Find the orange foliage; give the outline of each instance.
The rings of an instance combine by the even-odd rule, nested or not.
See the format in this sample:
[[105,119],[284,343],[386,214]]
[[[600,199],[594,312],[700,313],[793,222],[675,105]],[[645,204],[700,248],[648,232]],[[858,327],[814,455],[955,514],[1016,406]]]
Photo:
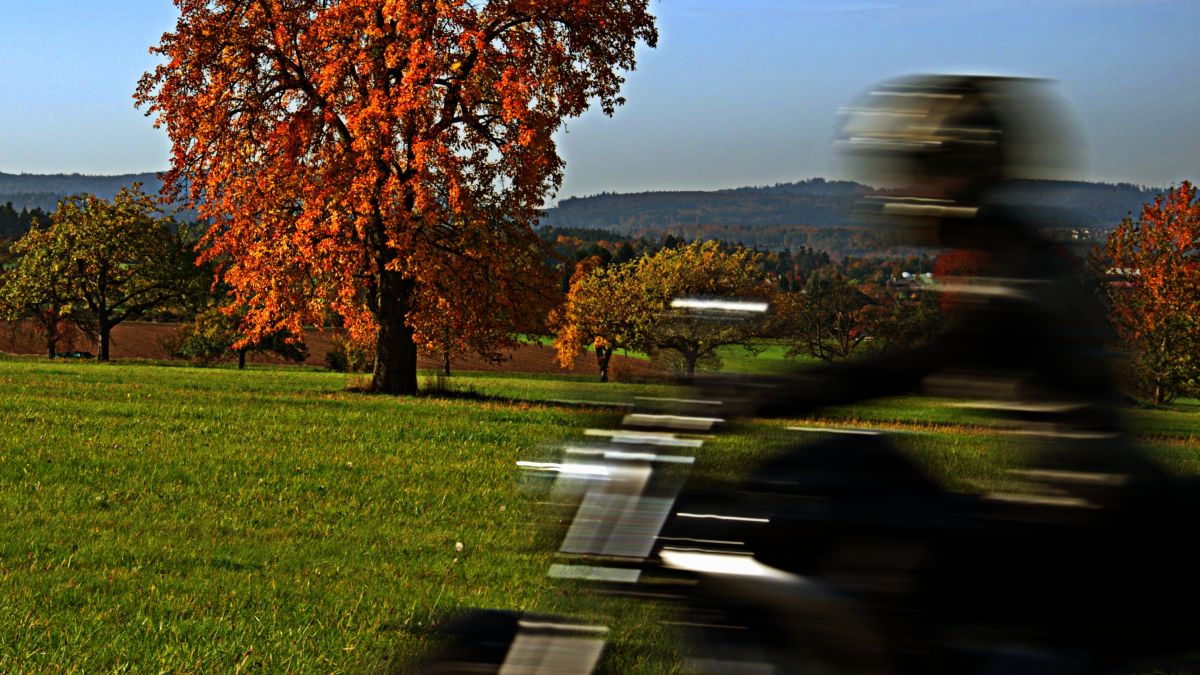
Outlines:
[[[941,284],[967,282],[987,268],[989,261],[986,252],[970,249],[951,249],[940,254],[935,260],[933,270],[934,278]],[[940,310],[945,317],[954,317],[963,310],[964,302],[959,293],[943,291],[940,296]]]
[[555,341],[556,359],[564,368],[571,368],[578,357],[588,348],[595,348],[601,381],[607,381],[609,363],[615,351],[633,346],[649,320],[633,275],[633,265],[618,265],[602,266],[600,258],[593,256],[578,262],[570,281],[569,291],[562,305],[551,314],[551,323],[558,334]]
[[620,104],[621,71],[633,69],[637,42],[656,43],[656,31],[645,0],[524,0],[392,2],[381,0],[175,0],[182,16],[154,50],[165,62],[142,78],[135,96],[173,140],[173,162],[165,183],[212,223],[206,251],[246,312],[247,339],[340,315],[355,336],[377,336],[376,391],[409,392],[416,390],[416,345],[450,333],[488,347],[521,314],[528,291],[539,284],[540,247],[529,226],[545,199],[560,184],[563,165],[552,137],[564,119],[581,114],[594,99],[607,114]]
[[1127,217],[1110,235],[1103,250],[1114,282],[1107,285],[1112,319],[1126,345],[1133,349],[1135,365],[1145,380],[1146,390],[1159,403],[1183,391],[1200,387],[1200,231],[1200,208],[1195,187],[1187,180],[1144,206],[1137,222]]

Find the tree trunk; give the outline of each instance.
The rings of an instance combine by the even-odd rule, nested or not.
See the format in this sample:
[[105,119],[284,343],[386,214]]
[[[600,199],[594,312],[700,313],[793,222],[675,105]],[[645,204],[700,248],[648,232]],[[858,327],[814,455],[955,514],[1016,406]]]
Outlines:
[[443,350],[443,374],[448,377],[451,375],[451,364],[450,351],[448,347]]
[[52,359],[56,357],[57,339],[58,339],[57,332],[58,322],[52,315],[43,322],[45,329],[45,334],[48,353],[48,358]]
[[[1153,393],[1155,405],[1160,405],[1164,403],[1167,397],[1166,379],[1161,377],[1161,371],[1156,371],[1156,374],[1160,375],[1154,378],[1154,391]],[[1164,334],[1159,346],[1159,354],[1162,355],[1168,354],[1169,338]]]
[[110,360],[109,347],[111,326],[107,300],[108,278],[106,267],[101,266],[96,282],[96,295],[94,300],[88,300],[88,304],[96,316],[97,344],[98,351],[97,360],[101,362],[106,362]]
[[110,361],[110,354],[109,349],[111,328],[108,318],[102,314],[98,318],[97,330],[98,336],[98,361]]
[[696,365],[698,360],[698,354],[694,352],[684,352],[683,355],[684,356],[686,365],[684,382],[689,383],[694,382]]
[[371,387],[372,391],[390,394],[410,395],[417,393],[417,351],[412,328],[405,323],[415,289],[415,282],[392,270],[384,270],[380,275],[377,287],[377,318],[379,325],[376,347],[376,354]]
[[244,370],[246,363],[247,349],[239,349],[238,352],[238,370]]
[[609,381],[608,373],[609,369],[609,365],[613,351],[611,347],[604,347],[596,346],[596,353],[600,378],[600,382],[605,383]]

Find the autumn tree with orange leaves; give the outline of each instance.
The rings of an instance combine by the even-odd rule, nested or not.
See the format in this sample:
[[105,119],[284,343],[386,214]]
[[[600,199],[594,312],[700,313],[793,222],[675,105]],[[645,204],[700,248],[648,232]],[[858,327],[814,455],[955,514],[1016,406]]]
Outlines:
[[610,359],[616,351],[639,345],[653,318],[635,277],[636,263],[603,265],[599,256],[592,256],[578,263],[570,280],[569,291],[562,305],[551,314],[551,323],[556,331],[555,345],[557,361],[564,367],[570,368],[587,349],[594,349],[601,382],[608,382]]
[[1138,219],[1126,218],[1110,235],[1103,250],[1109,281],[1105,286],[1111,317],[1127,349],[1141,389],[1156,403],[1163,403],[1200,384],[1200,203],[1196,199],[1196,189],[1189,181],[1185,181],[1144,206]]
[[243,328],[247,339],[340,315],[355,336],[375,336],[377,355],[371,388],[388,393],[415,393],[417,345],[441,339],[448,324],[462,340],[488,343],[521,313],[527,291],[539,287],[542,251],[530,226],[546,198],[560,185],[563,167],[552,136],[567,118],[581,115],[593,100],[609,115],[621,102],[622,72],[634,69],[637,44],[656,44],[656,30],[645,0],[177,0],[180,20],[153,50],[164,62],[141,80],[135,98],[173,140],[173,161],[165,183],[210,222],[206,253],[247,313]]

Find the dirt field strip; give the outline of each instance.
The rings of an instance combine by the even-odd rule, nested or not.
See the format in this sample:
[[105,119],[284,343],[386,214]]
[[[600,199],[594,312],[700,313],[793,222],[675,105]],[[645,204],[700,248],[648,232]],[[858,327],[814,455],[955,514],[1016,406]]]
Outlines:
[[[512,352],[506,361],[491,362],[473,355],[455,355],[450,362],[452,371],[518,372],[599,376],[593,357],[579,358],[573,368],[563,369],[554,360],[554,349],[538,344],[522,344]],[[168,360],[170,356],[162,345],[180,329],[180,324],[130,321],[113,328],[111,350],[114,359],[137,359]],[[47,350],[34,322],[0,321],[0,352],[25,355],[44,355]],[[325,366],[325,355],[333,348],[333,337],[340,332],[334,329],[321,330],[309,328],[305,332],[305,341],[310,353],[304,365]],[[615,379],[651,376],[659,372],[645,360],[613,355],[609,371]],[[72,330],[59,345],[59,352],[82,351],[95,352],[96,348],[92,340],[77,330]],[[419,369],[441,369],[441,356],[426,355],[418,359]],[[270,364],[286,363],[273,355],[252,354],[248,356],[249,363]]]

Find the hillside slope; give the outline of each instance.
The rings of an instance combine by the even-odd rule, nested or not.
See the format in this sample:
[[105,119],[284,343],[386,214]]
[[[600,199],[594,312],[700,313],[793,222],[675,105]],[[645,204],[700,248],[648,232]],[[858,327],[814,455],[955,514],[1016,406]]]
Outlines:
[[115,175],[48,174],[9,174],[0,172],[0,204],[11,202],[16,210],[39,208],[49,212],[56,208],[58,200],[66,196],[81,193],[90,193],[105,199],[113,197],[120,188],[139,181],[147,194],[156,194],[162,186],[157,173],[142,173]]
[[[870,188],[861,184],[817,178],[795,183],[717,191],[653,192],[622,194],[607,193],[589,197],[565,199],[545,213],[542,224],[562,228],[593,228],[628,235],[651,235],[664,232],[681,233],[688,237],[694,232],[728,230],[735,235],[716,238],[744,241],[753,230],[786,227],[826,228],[855,226],[851,214],[855,201]],[[1020,181],[1004,196],[1007,203],[1037,210],[1041,223],[1050,228],[1103,228],[1115,226],[1128,212],[1137,212],[1143,203],[1151,201],[1158,190],[1127,184],[1108,184],[1071,181]]]

